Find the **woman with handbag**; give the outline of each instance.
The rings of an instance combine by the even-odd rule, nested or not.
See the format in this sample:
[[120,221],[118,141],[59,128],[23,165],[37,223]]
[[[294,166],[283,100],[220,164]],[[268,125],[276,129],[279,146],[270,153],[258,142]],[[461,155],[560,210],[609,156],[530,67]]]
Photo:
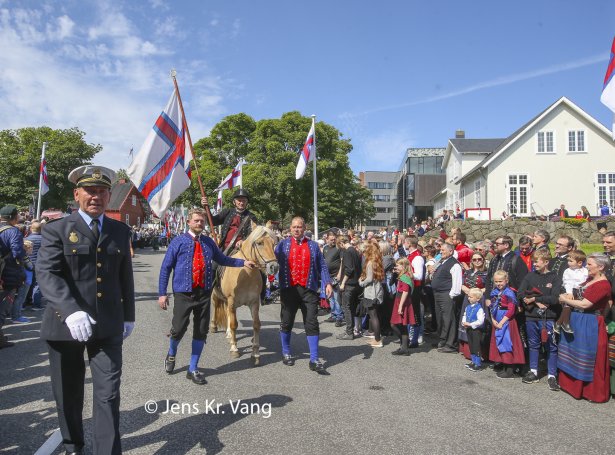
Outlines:
[[368,344],[374,348],[383,346],[381,337],[380,322],[378,316],[378,306],[382,304],[384,300],[384,291],[382,285],[384,278],[384,271],[382,261],[382,256],[379,246],[372,242],[368,242],[363,253],[365,259],[363,269],[359,280],[359,284],[364,290],[361,304],[364,310],[369,316],[370,331],[374,333],[374,339],[369,339]]
[[608,342],[608,337],[603,314],[608,310],[609,301],[611,297],[611,286],[605,275],[610,266],[610,259],[602,253],[593,253],[588,257],[587,266],[589,279],[581,288],[577,298],[571,294],[560,294],[559,299],[560,303],[570,305],[573,309],[570,319],[570,326],[575,330],[573,334],[563,333],[560,338],[558,362],[557,367],[559,371],[559,382],[561,389],[577,399],[583,398],[593,402],[601,403],[609,401],[610,395],[610,372],[607,348]]

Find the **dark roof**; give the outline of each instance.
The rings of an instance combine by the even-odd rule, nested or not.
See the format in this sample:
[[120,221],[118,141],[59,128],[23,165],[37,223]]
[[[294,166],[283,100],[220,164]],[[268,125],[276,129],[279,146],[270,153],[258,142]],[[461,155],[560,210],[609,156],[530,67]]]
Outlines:
[[114,210],[119,211],[122,204],[133,187],[133,184],[129,182],[127,183],[122,183],[116,182],[112,187],[110,201],[107,210]]
[[505,141],[505,138],[496,138],[494,139],[451,139],[450,141],[455,148],[460,153],[472,153],[489,154],[495,150],[501,144]]

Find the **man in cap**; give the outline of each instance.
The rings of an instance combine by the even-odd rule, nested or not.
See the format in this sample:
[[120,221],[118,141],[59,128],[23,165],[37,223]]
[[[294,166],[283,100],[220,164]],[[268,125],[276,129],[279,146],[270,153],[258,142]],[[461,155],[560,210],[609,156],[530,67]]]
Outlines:
[[85,165],[72,171],[67,178],[75,185],[74,194],[79,210],[64,218],[47,223],[42,233],[43,238],[36,265],[37,280],[47,304],[41,326],[41,336],[48,344],[52,388],[56,402],[63,441],[67,453],[82,453],[84,445],[82,418],[85,366],[83,354],[87,350],[93,382],[93,421],[92,428],[94,453],[121,454],[119,427],[120,380],[122,369],[122,343],[134,328],[135,309],[133,273],[130,252],[130,231],[127,225],[104,216],[110,197],[110,188],[116,172],[100,166]]
[[[239,189],[233,194],[233,208],[223,208],[218,214],[211,216],[214,226],[222,225],[222,230],[220,238],[219,247],[227,254],[235,247],[239,248],[242,242],[251,232],[251,221],[257,223],[256,216],[251,212],[247,208],[250,196],[247,190]],[[201,201],[204,208],[207,203],[207,198],[203,197]]]
[[23,283],[25,279],[25,274],[23,264],[27,257],[24,247],[23,236],[19,229],[16,226],[19,220],[18,209],[12,205],[8,205],[0,209],[0,278],[0,349],[13,346],[15,344],[8,341],[2,330],[5,320],[9,316],[12,304],[16,291]]

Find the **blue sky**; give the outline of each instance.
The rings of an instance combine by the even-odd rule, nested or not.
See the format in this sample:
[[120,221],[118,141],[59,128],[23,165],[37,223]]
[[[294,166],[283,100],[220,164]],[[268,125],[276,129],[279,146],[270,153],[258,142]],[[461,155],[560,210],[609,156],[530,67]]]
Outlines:
[[212,126],[225,116],[243,111],[256,119],[277,117],[294,109],[336,126],[355,146],[350,158],[352,170],[397,170],[406,147],[444,147],[456,129],[464,129],[468,138],[505,137],[560,97],[565,95],[602,123],[610,126],[611,112],[598,101],[615,29],[615,2],[604,0],[586,2],[565,0],[467,1],[404,1],[314,0],[309,2],[236,0],[188,1],[142,0],[126,1],[0,1],[0,129],[47,125],[56,128],[78,127],[87,133],[86,141],[104,145],[95,162],[115,168],[128,167],[128,149],[139,148],[173,90],[168,70],[175,68],[193,141],[207,135]]

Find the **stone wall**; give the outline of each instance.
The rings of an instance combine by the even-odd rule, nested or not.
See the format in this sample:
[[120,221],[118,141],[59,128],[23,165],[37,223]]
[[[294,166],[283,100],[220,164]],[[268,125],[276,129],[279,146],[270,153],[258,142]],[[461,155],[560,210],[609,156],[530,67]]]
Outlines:
[[[469,243],[485,239],[495,240],[498,236],[505,235],[512,237],[516,244],[521,236],[530,234],[539,229],[545,229],[551,236],[551,244],[558,235],[567,235],[573,238],[579,243],[602,243],[602,236],[598,230],[596,220],[576,225],[568,224],[562,221],[537,221],[522,219],[504,221],[496,220],[489,221],[465,220],[456,220],[445,223],[446,232],[450,235],[453,229],[459,227],[466,236]],[[615,230],[615,218],[610,217],[602,221],[607,223],[607,230]],[[427,232],[425,239],[438,236],[438,229]]]

